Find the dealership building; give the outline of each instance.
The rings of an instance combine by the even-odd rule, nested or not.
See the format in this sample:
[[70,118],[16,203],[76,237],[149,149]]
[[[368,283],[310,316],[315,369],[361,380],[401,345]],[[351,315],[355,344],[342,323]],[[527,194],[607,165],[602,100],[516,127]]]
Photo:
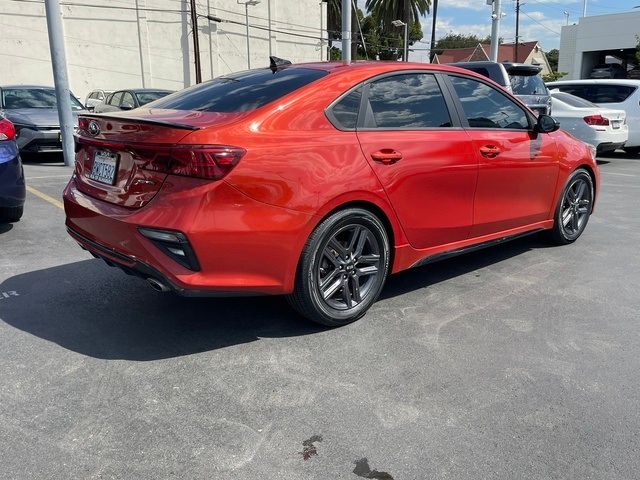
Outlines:
[[[326,3],[315,0],[241,0],[197,0],[194,15],[189,0],[64,0],[61,4],[66,54],[71,91],[84,101],[85,95],[94,89],[113,90],[136,88],[160,88],[177,90],[196,83],[193,29],[196,22],[202,80],[245,69],[268,66],[270,54],[296,62],[325,60],[327,56]],[[35,0],[19,1],[0,0],[0,62],[2,66],[0,85],[19,84],[53,85],[53,79],[44,2]]]
[[576,24],[562,27],[558,71],[568,73],[563,79],[578,79],[589,78],[591,71],[595,65],[605,63],[620,63],[627,68],[637,63],[635,56],[638,42],[636,35],[640,34],[640,9],[623,13],[584,17]]

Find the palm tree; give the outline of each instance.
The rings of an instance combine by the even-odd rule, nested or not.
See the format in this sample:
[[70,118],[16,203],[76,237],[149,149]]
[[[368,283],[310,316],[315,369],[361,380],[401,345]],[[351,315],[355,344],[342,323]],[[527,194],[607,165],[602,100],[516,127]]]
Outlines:
[[378,18],[382,24],[383,30],[387,33],[391,33],[395,32],[392,21],[401,19],[410,25],[420,21],[420,17],[429,13],[431,5],[431,0],[366,0],[366,9]]

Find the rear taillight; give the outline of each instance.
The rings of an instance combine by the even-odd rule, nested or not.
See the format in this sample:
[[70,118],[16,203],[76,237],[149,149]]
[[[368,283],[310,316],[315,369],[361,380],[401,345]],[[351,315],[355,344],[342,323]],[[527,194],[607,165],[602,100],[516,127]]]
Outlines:
[[584,117],[584,121],[589,125],[596,126],[607,126],[610,124],[608,119],[599,114],[595,114],[597,115],[592,115]]
[[235,167],[246,152],[243,148],[221,145],[181,145],[170,148],[164,147],[149,149],[145,148],[135,149],[135,157],[142,162],[141,168],[176,175],[216,180],[223,178]]
[[7,119],[0,119],[0,141],[7,140],[11,140],[15,138],[15,128],[12,122]]
[[88,118],[84,117],[79,117],[78,120],[78,130],[86,131],[88,130],[89,120]]

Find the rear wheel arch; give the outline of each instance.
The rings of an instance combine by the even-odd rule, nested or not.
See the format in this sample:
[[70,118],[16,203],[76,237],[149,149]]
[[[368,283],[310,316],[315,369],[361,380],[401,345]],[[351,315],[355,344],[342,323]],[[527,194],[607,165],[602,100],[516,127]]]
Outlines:
[[[586,171],[589,175],[591,178],[593,186],[593,189],[594,199],[597,198],[597,194],[598,194],[597,190],[596,177],[592,167],[587,164],[582,164],[577,167],[576,167],[572,173],[572,174],[576,171],[581,169]],[[591,207],[592,211],[593,211],[594,206],[595,202],[594,202]]]

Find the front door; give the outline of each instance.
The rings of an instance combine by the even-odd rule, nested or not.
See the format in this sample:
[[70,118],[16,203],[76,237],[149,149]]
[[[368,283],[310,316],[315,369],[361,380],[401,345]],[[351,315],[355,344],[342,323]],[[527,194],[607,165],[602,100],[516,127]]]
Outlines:
[[474,205],[474,223],[470,237],[477,237],[533,224],[549,218],[559,172],[556,141],[547,134],[534,132],[531,118],[523,108],[501,91],[479,80],[450,74],[449,78],[461,104],[473,148],[479,162],[478,180]]

